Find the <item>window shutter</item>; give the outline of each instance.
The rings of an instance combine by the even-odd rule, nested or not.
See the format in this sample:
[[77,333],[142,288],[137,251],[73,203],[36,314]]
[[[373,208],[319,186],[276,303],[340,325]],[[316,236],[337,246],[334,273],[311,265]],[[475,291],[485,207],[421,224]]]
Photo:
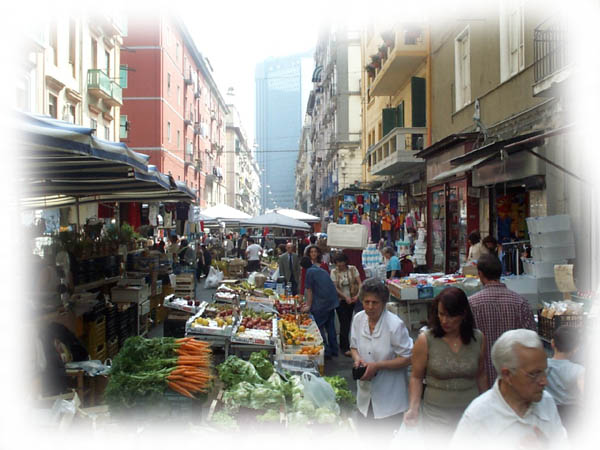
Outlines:
[[395,126],[396,122],[396,108],[384,108],[382,111],[382,137],[387,135]]
[[412,127],[426,127],[426,79],[412,76],[411,81],[412,114]]
[[398,106],[396,112],[396,126],[399,127],[403,127],[405,126],[404,117],[404,101],[402,101]]

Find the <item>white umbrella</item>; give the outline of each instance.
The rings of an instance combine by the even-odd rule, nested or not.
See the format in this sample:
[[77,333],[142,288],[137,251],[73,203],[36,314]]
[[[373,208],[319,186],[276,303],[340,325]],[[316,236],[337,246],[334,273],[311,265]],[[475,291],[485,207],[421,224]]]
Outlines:
[[253,218],[239,221],[241,226],[254,227],[267,227],[307,231],[310,230],[310,226],[306,223],[281,214],[274,212],[265,214]]
[[273,211],[289,217],[294,219],[302,221],[308,223],[320,222],[321,220],[320,218],[306,213],[298,210],[290,209],[277,209]]
[[236,223],[246,219],[250,219],[251,216],[243,212],[231,207],[227,205],[222,204],[201,211],[202,215],[210,217],[214,219],[218,222],[232,223]]

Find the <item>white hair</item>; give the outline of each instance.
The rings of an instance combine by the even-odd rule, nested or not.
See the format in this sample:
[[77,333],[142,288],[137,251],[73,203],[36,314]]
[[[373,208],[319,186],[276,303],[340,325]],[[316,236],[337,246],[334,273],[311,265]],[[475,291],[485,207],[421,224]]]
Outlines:
[[518,357],[515,351],[516,346],[519,345],[528,348],[535,348],[543,350],[543,344],[536,332],[528,329],[517,329],[507,331],[500,336],[493,345],[491,351],[491,355],[492,363],[499,376],[502,368],[517,369],[520,364]]

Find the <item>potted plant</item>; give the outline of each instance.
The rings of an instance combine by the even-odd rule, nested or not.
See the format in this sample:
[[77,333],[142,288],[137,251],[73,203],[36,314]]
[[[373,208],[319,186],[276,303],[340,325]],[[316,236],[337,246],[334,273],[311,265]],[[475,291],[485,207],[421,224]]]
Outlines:
[[370,56],[371,60],[371,64],[377,69],[379,69],[381,66],[381,57],[378,55],[380,54],[374,54]]
[[393,30],[388,30],[381,33],[381,36],[383,40],[385,45],[388,47],[393,48],[395,43],[395,34]]
[[388,52],[388,47],[385,45],[383,45],[379,47],[378,52],[379,57],[380,55],[381,60],[385,60],[387,58]]
[[365,68],[366,72],[368,73],[369,77],[373,78],[375,75],[375,66],[372,64],[368,64]]

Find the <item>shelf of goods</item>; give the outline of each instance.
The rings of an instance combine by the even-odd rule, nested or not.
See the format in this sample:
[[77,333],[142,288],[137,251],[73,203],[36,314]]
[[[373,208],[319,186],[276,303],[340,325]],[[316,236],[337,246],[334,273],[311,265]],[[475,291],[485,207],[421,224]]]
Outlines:
[[548,304],[538,311],[537,317],[538,321],[538,333],[541,338],[548,343],[552,340],[554,331],[561,326],[568,326],[582,329],[586,324],[588,316],[584,309],[584,305],[580,303],[571,301],[559,301]]

